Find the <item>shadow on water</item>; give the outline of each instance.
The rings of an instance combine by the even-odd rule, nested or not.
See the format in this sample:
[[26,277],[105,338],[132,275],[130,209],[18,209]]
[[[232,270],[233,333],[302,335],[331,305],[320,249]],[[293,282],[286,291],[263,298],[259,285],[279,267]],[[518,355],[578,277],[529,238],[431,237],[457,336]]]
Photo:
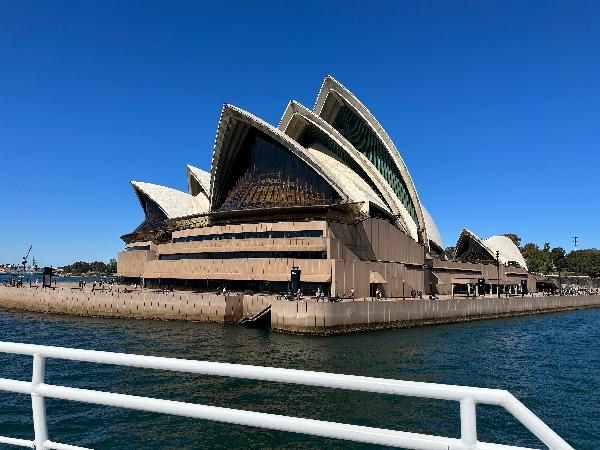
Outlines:
[[[326,337],[295,336],[223,324],[101,319],[0,311],[0,340],[257,365],[263,365],[410,380],[508,389],[576,448],[600,449],[599,410],[600,372],[600,309],[574,312]],[[47,379],[50,383],[312,418],[448,436],[460,437],[457,403],[213,377],[50,360],[47,364]],[[377,447],[181,418],[59,401],[47,400],[50,437],[56,441],[104,449],[129,448],[193,449],[198,448],[332,448],[349,449]],[[499,408],[478,407],[480,440],[541,448],[537,440]],[[0,393],[0,434],[28,438],[32,436],[30,399],[25,396]],[[31,358],[0,354],[0,376],[22,379],[31,378]]]

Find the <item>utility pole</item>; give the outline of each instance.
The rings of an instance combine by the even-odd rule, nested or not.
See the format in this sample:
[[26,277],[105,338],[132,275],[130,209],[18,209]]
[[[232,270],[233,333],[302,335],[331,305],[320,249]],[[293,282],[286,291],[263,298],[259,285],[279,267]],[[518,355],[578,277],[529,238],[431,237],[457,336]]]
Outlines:
[[[574,235],[573,237],[574,249],[573,251],[575,251],[577,247],[578,243],[578,236]],[[577,264],[575,264],[575,278],[577,285],[578,287],[579,285],[579,281],[578,277]]]
[[497,298],[500,298],[500,289],[499,291],[500,283],[500,270],[499,255],[499,251],[496,251],[497,267]]

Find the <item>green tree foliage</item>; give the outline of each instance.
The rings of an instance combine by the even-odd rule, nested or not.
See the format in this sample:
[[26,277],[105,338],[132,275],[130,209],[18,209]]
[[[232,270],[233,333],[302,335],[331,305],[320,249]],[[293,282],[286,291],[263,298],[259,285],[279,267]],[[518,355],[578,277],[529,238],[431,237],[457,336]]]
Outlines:
[[527,266],[530,272],[538,273],[541,272],[541,251],[537,245],[533,243],[528,243],[520,250],[527,264]]
[[116,260],[112,258],[108,264],[100,261],[95,261],[90,263],[82,261],[79,261],[69,265],[63,267],[64,271],[71,274],[76,275],[80,275],[90,273],[104,274],[107,275],[116,273]]
[[566,270],[567,267],[566,254],[565,250],[561,247],[556,247],[551,250],[551,258],[554,266],[556,270],[562,271]]
[[600,277],[600,250],[596,249],[581,249],[583,250],[571,251],[566,257],[566,267],[568,271],[578,275],[586,275],[592,277]]
[[530,272],[547,274],[552,273],[563,272],[578,275],[586,275],[592,277],[600,277],[600,250],[596,249],[584,249],[571,252],[567,254],[565,250],[561,247],[551,248],[550,243],[545,243],[541,250],[535,243],[527,243],[520,249],[525,259]]

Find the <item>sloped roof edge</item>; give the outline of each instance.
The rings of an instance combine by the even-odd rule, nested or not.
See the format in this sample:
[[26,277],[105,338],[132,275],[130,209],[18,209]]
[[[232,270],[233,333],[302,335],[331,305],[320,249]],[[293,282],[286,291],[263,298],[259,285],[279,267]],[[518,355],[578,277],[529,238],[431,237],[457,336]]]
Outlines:
[[[456,245],[456,252],[463,238],[470,238],[474,240],[486,250],[495,260],[496,252],[498,252],[498,259],[501,264],[505,264],[511,261],[517,262],[523,268],[527,269],[527,264],[521,252],[511,239],[505,236],[498,235],[482,239],[470,230],[465,227],[461,232]],[[457,256],[455,252],[455,257]]]
[[323,82],[313,109],[314,113],[320,116],[324,105],[328,95],[332,92],[338,95],[357,112],[372,129],[384,145],[388,151],[399,170],[406,184],[414,206],[416,210],[418,221],[417,225],[421,231],[421,238],[424,244],[428,246],[427,230],[419,196],[411,176],[399,152],[391,139],[384,129],[375,117],[361,101],[349,90],[332,76],[327,74]]
[[204,213],[207,212],[207,205],[203,205],[198,199],[184,192],[168,187],[151,183],[131,181],[131,184],[141,202],[141,196],[146,196],[155,203],[168,218],[175,218]]
[[219,179],[221,170],[218,163],[221,157],[225,135],[228,131],[228,125],[231,120],[238,120],[264,133],[291,151],[301,160],[330,184],[333,189],[338,193],[343,200],[348,200],[346,193],[326,169],[303,147],[280,130],[274,127],[258,117],[240,108],[229,104],[224,104],[218,128],[213,155],[211,174],[211,208],[214,207],[215,195],[215,180]]

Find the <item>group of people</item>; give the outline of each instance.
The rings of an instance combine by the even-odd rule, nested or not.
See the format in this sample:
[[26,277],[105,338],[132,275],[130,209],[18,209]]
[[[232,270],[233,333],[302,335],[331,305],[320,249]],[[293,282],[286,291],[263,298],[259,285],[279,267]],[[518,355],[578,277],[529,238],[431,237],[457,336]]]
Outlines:
[[320,288],[322,287],[318,287],[315,296],[317,300],[318,301],[324,301],[325,297],[325,291]]
[[416,299],[417,297],[422,300],[423,298],[423,292],[424,291],[420,290],[411,289],[411,297],[412,299]]
[[[104,291],[106,287],[109,292],[113,292],[114,287],[116,283],[112,280],[108,281],[108,282],[101,280],[97,282],[92,280],[92,287],[91,292],[98,290]],[[84,280],[80,280],[78,283],[80,291],[84,291],[86,286],[88,282]]]
[[588,288],[586,288],[578,286],[569,286],[565,288],[564,288],[562,292],[562,295],[597,295],[600,293],[600,289]]
[[2,285],[6,287],[19,287],[23,286],[23,280],[19,278],[19,279],[12,278],[9,280],[5,280],[7,281],[2,282]]

